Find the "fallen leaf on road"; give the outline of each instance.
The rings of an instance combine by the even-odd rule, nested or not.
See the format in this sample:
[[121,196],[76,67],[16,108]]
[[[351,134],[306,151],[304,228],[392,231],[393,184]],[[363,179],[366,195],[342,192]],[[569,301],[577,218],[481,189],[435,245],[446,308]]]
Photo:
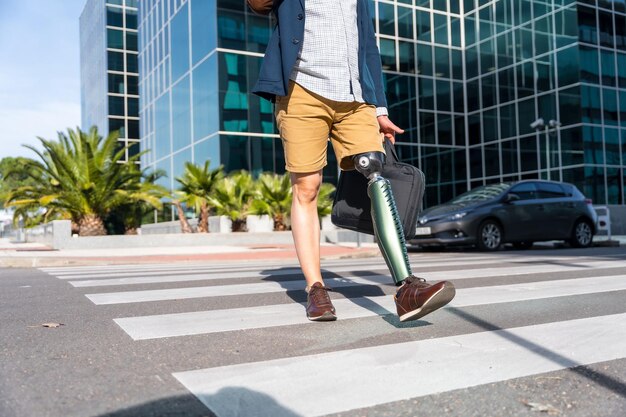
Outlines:
[[524,402],[524,404],[530,408],[533,411],[545,412],[551,415],[560,414],[560,410],[554,407],[549,404],[544,404],[533,402]]
[[41,326],[44,327],[51,328],[55,328],[65,325],[62,323],[57,323],[51,322],[49,323],[42,323]]

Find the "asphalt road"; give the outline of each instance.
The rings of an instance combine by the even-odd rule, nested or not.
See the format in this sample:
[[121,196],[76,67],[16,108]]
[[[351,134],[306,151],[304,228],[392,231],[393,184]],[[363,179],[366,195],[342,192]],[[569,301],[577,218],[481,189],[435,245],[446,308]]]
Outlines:
[[411,253],[415,273],[430,280],[449,279],[457,286],[457,297],[450,306],[414,322],[400,323],[394,313],[390,278],[380,258],[327,261],[322,265],[340,318],[336,323],[309,323],[304,317],[305,292],[295,264],[271,262],[192,263],[29,269],[0,269],[0,416],[306,416],[310,415],[359,416],[626,416],[626,252],[621,248],[501,251],[494,254],[471,252]]

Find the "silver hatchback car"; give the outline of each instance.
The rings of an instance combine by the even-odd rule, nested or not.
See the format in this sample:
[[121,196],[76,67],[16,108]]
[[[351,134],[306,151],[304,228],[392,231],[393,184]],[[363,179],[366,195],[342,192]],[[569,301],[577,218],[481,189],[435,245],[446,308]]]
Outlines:
[[516,249],[529,249],[535,241],[563,240],[575,247],[589,247],[592,243],[593,237],[597,230],[597,215],[591,203],[574,185],[566,183],[536,180],[526,180],[518,182],[493,184],[476,188],[461,195],[446,203],[428,209],[421,213],[416,231],[416,236],[408,243],[420,246],[475,245],[481,250],[490,251],[497,250],[505,243],[512,243]]

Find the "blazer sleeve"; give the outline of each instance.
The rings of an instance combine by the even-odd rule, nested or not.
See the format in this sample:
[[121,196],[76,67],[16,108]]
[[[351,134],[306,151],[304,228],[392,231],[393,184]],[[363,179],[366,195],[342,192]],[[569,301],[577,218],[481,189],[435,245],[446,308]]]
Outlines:
[[387,102],[384,90],[383,79],[382,66],[380,52],[376,43],[376,38],[372,22],[366,6],[367,14],[367,20],[368,34],[366,44],[366,64],[372,76],[374,84],[376,99],[376,107],[387,107]]
[[272,11],[274,0],[247,0],[249,7],[256,13],[262,15],[269,15]]

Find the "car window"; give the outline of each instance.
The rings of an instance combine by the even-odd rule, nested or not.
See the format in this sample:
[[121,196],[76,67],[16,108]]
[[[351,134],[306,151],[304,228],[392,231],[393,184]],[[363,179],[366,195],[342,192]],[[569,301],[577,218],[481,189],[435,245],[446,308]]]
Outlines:
[[579,199],[585,199],[585,197],[584,195],[577,187],[573,186],[570,185],[572,192],[572,196]]
[[452,199],[449,203],[454,204],[458,204],[470,202],[485,201],[490,200],[495,198],[501,194],[510,187],[510,183],[501,183],[497,184],[492,184],[475,188]]
[[567,196],[567,194],[561,185],[554,183],[538,183],[538,194],[539,198],[562,198]]
[[533,199],[537,198],[537,192],[536,188],[535,183],[530,182],[528,183],[524,183],[518,184],[512,187],[510,192],[515,194],[519,196],[521,200],[526,200]]

